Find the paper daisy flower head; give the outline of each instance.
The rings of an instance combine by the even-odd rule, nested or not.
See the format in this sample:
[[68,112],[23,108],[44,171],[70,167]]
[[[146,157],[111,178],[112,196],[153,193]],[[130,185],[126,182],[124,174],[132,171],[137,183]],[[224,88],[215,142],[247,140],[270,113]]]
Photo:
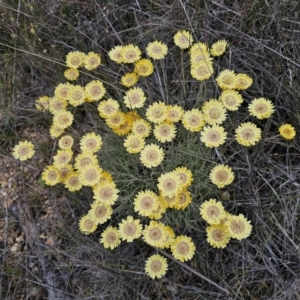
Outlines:
[[73,171],[65,178],[63,182],[66,189],[67,189],[72,192],[78,191],[82,188],[82,184],[79,177],[79,172],[75,171]]
[[73,151],[70,149],[64,149],[62,150],[58,150],[56,155],[53,158],[53,165],[58,168],[61,168],[65,166],[70,163],[71,160],[73,155]]
[[191,47],[189,51],[190,55],[191,56],[196,53],[201,53],[207,55],[209,55],[209,48],[207,44],[200,42],[196,42],[198,43],[194,43]]
[[164,174],[163,174],[158,178],[158,182],[157,186],[162,196],[172,197],[176,195],[182,190],[183,190],[183,185],[179,177],[176,172],[169,172]]
[[167,112],[168,112],[166,120],[168,122],[170,122],[174,123],[179,122],[182,118],[184,112],[183,108],[177,105],[168,105],[167,108]]
[[159,203],[158,208],[151,213],[148,217],[151,219],[157,220],[161,219],[163,215],[166,211],[167,206],[166,208],[164,205],[162,205],[160,200],[161,196],[159,196]]
[[83,152],[78,154],[75,160],[75,164],[74,165],[77,170],[79,170],[84,167],[91,164],[94,165],[98,165],[98,161],[96,155],[95,155],[90,151],[83,151]]
[[147,259],[145,266],[145,271],[148,276],[153,279],[163,277],[166,273],[168,269],[167,259],[158,254],[156,254],[151,256]]
[[242,95],[237,92],[238,91],[232,90],[224,90],[221,94],[219,98],[219,99],[223,104],[226,109],[230,111],[234,111],[238,110],[239,106],[242,104],[243,100]]
[[237,216],[232,215],[226,220],[225,225],[227,228],[231,237],[240,240],[247,238],[251,234],[252,228],[252,226],[250,222],[244,215],[240,214]]
[[108,172],[107,171],[103,171],[101,175],[100,182],[98,183],[102,184],[107,183],[112,183],[114,182],[113,179],[112,175]]
[[88,70],[93,70],[97,68],[101,63],[101,59],[99,55],[98,54],[93,52],[89,52],[84,58],[84,67]]
[[225,90],[228,89],[235,89],[236,87],[236,74],[231,70],[226,70],[228,69],[221,71],[219,75],[216,79],[217,83],[221,89]]
[[131,216],[126,217],[128,218],[122,220],[120,224],[119,222],[119,227],[118,231],[120,238],[124,241],[131,242],[135,239],[139,238],[142,234],[142,230],[143,230],[142,224],[140,224],[140,220],[139,219],[135,219]]
[[67,99],[70,104],[75,107],[84,103],[86,98],[86,94],[84,89],[83,87],[79,85],[74,85],[76,86],[71,86],[70,90],[69,88]]
[[176,134],[176,128],[174,124],[175,123],[165,122],[161,122],[163,123],[156,124],[153,132],[156,139],[162,143],[169,142],[170,142],[175,138]]
[[201,134],[200,140],[205,144],[205,146],[209,148],[218,147],[223,144],[224,144],[227,137],[227,134],[222,126],[215,125],[211,126],[207,126],[202,129]]
[[162,206],[166,208],[176,208],[178,206],[179,198],[179,193],[176,194],[175,193],[172,197],[166,196],[159,195],[159,200]]
[[124,102],[127,108],[132,109],[139,108],[143,107],[146,100],[146,98],[144,92],[141,88],[135,87],[128,90],[123,98],[124,100]]
[[159,41],[153,41],[155,42],[151,42],[147,45],[146,50],[147,55],[153,59],[157,60],[162,59],[165,57],[168,51],[168,48],[166,44]]
[[74,117],[73,116],[71,112],[63,110],[57,112],[56,113],[53,118],[53,124],[62,129],[66,129],[68,127],[72,125]]
[[103,244],[104,248],[113,250],[113,249],[117,247],[121,242],[117,228],[110,226],[103,231],[101,235],[101,239],[98,241]]
[[245,90],[251,86],[253,82],[252,78],[246,74],[244,74],[240,73],[236,75],[235,79],[235,83],[236,87],[235,88],[239,90]]
[[132,123],[133,123],[132,119],[130,115],[131,114],[130,112],[125,114],[124,115],[124,122],[120,123],[120,125],[112,128],[115,134],[122,136],[126,135],[131,131]]
[[202,129],[205,124],[204,116],[202,112],[198,109],[191,109],[193,110],[185,111],[182,118],[182,120],[183,126],[188,130],[192,132],[198,132]]
[[216,200],[217,199],[210,199],[206,201],[200,206],[200,214],[204,220],[208,222],[210,225],[219,224],[220,224],[222,219],[226,218],[226,213],[224,208],[221,202]]
[[65,78],[70,81],[74,81],[78,79],[79,75],[79,73],[78,69],[72,68],[68,68],[70,69],[65,70],[64,75]]
[[296,135],[296,131],[294,127],[290,124],[284,124],[280,126],[279,129],[278,129],[281,136],[286,139],[289,140],[293,139]]
[[147,167],[148,168],[150,168],[158,166],[163,160],[165,155],[163,149],[157,145],[155,144],[148,144],[150,145],[146,145],[142,151],[140,153],[140,159],[143,165]]
[[220,224],[218,225],[212,225],[207,227],[206,230],[207,236],[207,240],[210,245],[215,248],[222,248],[222,249],[226,247],[230,239],[230,235],[226,227],[226,226]]
[[131,132],[136,135],[146,138],[150,134],[151,130],[151,126],[150,123],[143,119],[139,119],[139,120],[134,121],[132,125]]
[[126,151],[132,154],[136,154],[141,152],[141,151],[145,146],[145,141],[143,137],[133,133],[131,134],[129,134],[124,141],[124,145],[126,149]]
[[208,65],[212,66],[212,61],[214,60],[210,57],[209,53],[202,50],[198,50],[200,51],[191,51],[190,54],[190,61],[193,69],[194,68],[200,64],[204,64],[204,63]]
[[35,106],[38,111],[40,111],[44,112],[48,110],[49,108],[49,103],[50,97],[46,96],[42,96],[38,98],[35,102]]
[[190,32],[189,32],[185,30],[180,30],[182,31],[178,31],[174,36],[174,41],[175,45],[176,45],[181,49],[186,49],[190,47],[193,42],[193,38]]
[[144,77],[150,76],[153,72],[154,71],[154,67],[151,61],[152,60],[146,59],[141,59],[135,63],[135,71],[139,76]]
[[164,248],[168,233],[165,227],[165,225],[159,222],[151,220],[149,225],[147,225],[143,231],[143,238],[144,240],[148,245],[160,248]]
[[121,62],[128,63],[134,63],[141,59],[141,52],[138,46],[135,46],[132,44],[125,46],[122,49],[122,55],[123,61]]
[[53,138],[57,138],[62,134],[64,133],[65,129],[64,129],[60,127],[56,124],[52,124],[52,126],[50,128],[49,133],[50,131],[50,136]]
[[58,142],[58,145],[60,149],[71,149],[73,145],[74,141],[73,137],[69,135],[64,135],[66,136],[61,137]]
[[49,186],[53,186],[59,183],[61,179],[60,177],[60,173],[58,169],[55,166],[51,165],[45,168],[42,174],[42,179],[45,183],[45,184]]
[[191,203],[192,199],[191,193],[187,190],[186,189],[182,191],[178,194],[178,200],[175,206],[175,207],[178,211],[179,209],[183,210]]
[[118,111],[116,111],[118,112],[110,116],[105,119],[106,123],[110,128],[115,129],[119,129],[121,125],[123,125],[126,121],[126,114],[124,112]]
[[68,95],[70,88],[74,85],[72,85],[69,83],[63,83],[65,84],[60,84],[55,88],[54,93],[55,97],[59,98],[60,99],[67,100]]
[[82,217],[79,222],[79,228],[82,233],[87,235],[94,232],[97,228],[97,224],[94,219],[90,214],[87,214]]
[[222,188],[226,186],[227,185],[231,184],[234,179],[234,174],[231,167],[227,166],[228,165],[219,164],[221,165],[216,165],[210,172],[209,177],[212,183],[216,185],[217,185],[218,188]]
[[31,142],[27,141],[21,141],[13,148],[13,152],[12,154],[14,158],[20,160],[20,161],[24,161],[33,157],[34,153],[35,153],[34,146]]
[[66,63],[69,68],[73,68],[76,69],[84,65],[85,54],[83,52],[75,51],[71,51],[73,52],[69,52],[66,57]]
[[54,97],[49,100],[49,110],[52,114],[56,114],[55,113],[62,110],[66,110],[67,106],[68,105],[67,100],[58,98],[56,97]]
[[157,209],[158,209],[159,203],[158,196],[153,192],[149,190],[139,192],[135,197],[134,200],[134,209],[139,215],[143,216],[148,217]]
[[123,47],[121,46],[118,46],[114,47],[114,48],[110,50],[108,54],[110,59],[115,62],[118,63],[122,63],[123,61],[123,50],[122,52]]
[[211,46],[211,47],[210,51],[211,55],[216,56],[220,56],[224,54],[226,50],[226,48],[228,44],[228,42],[224,40],[220,40],[216,42]]
[[102,169],[97,165],[95,165],[89,164],[79,170],[80,176],[79,174],[81,183],[85,186],[93,186],[99,183],[102,171]]
[[223,103],[216,99],[210,99],[203,104],[202,109],[204,116],[205,121],[209,124],[212,125],[218,125],[222,123],[226,120],[227,115],[226,110],[223,104]]
[[106,204],[107,205],[112,205],[117,201],[118,197],[119,190],[116,187],[115,183],[113,182],[103,182],[105,183],[100,183],[93,187],[93,197],[97,202]]
[[254,124],[250,122],[246,122],[239,125],[235,132],[235,137],[238,143],[244,146],[251,146],[256,144],[261,138],[261,129],[259,128]]
[[89,133],[88,133],[83,136],[82,137],[80,141],[80,148],[82,152],[85,151],[90,151],[91,153],[95,153],[99,151],[100,150],[103,143],[102,141],[102,137],[99,135],[93,132]]
[[111,98],[110,98],[107,100],[101,101],[98,107],[98,111],[100,116],[105,119],[114,115],[119,111],[119,103],[115,100]]
[[61,182],[63,182],[63,184],[65,180],[73,171],[74,173],[73,166],[70,164],[68,164],[61,168],[58,168],[60,174]]
[[137,83],[139,78],[137,74],[134,72],[130,72],[132,73],[127,73],[121,77],[121,84],[126,87],[131,87]]
[[166,104],[162,102],[155,102],[147,108],[146,112],[146,116],[148,120],[154,123],[158,124],[166,120],[168,113],[168,108]]
[[96,201],[92,203],[91,208],[88,213],[92,218],[96,225],[97,224],[103,224],[108,220],[111,218],[112,212],[113,211],[110,205],[107,205]]
[[189,260],[194,256],[195,250],[196,249],[194,244],[191,238],[187,236],[181,235],[177,237],[176,237],[173,242],[171,246],[171,249],[173,257],[178,260],[182,262]]
[[179,179],[182,185],[183,190],[184,189],[190,186],[193,180],[193,175],[191,171],[186,167],[177,167],[174,171],[174,172]]
[[101,99],[102,99],[106,92],[106,90],[102,82],[98,80],[95,80],[91,81],[86,85],[84,89],[85,89],[86,97],[87,97],[86,101],[90,102],[97,101]]
[[209,79],[212,76],[213,72],[213,66],[211,62],[206,60],[205,61],[201,61],[198,63],[192,65],[191,68],[191,76],[197,80],[202,81]]
[[256,98],[249,104],[248,108],[250,115],[257,117],[258,119],[262,119],[269,118],[272,114],[274,111],[274,106],[272,102],[271,101],[264,98]]

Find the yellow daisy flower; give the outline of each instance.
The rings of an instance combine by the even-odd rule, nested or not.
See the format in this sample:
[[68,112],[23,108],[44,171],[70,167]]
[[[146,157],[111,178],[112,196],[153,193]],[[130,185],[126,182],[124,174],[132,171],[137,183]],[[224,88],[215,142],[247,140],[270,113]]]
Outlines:
[[83,151],[83,152],[78,154],[75,160],[75,164],[74,165],[77,170],[79,170],[84,167],[90,164],[94,165],[98,165],[98,161],[96,155],[92,154],[94,153],[90,151]]
[[122,63],[123,61],[123,47],[121,46],[118,46],[114,47],[114,48],[110,50],[108,54],[111,60],[117,63]]
[[60,177],[60,173],[58,169],[55,166],[51,165],[45,168],[42,174],[42,179],[45,183],[45,184],[49,186],[53,186],[60,182],[61,181]]
[[171,122],[175,123],[180,121],[182,118],[184,112],[183,108],[177,105],[168,105],[167,108],[167,112],[168,112],[166,120],[167,122]]
[[91,81],[87,84],[86,85],[84,89],[86,94],[86,101],[89,102],[97,101],[101,99],[102,99],[106,92],[106,90],[102,82],[98,80],[94,80],[92,81]]
[[209,177],[212,183],[218,186],[218,188],[222,188],[227,185],[232,183],[232,182],[234,179],[234,174],[231,167],[227,166],[228,165],[218,164],[220,165],[216,165],[210,172]]
[[158,207],[159,203],[158,196],[153,192],[149,190],[139,192],[135,197],[134,200],[134,209],[139,215],[147,217],[153,213]]
[[168,173],[161,174],[159,178],[158,177],[158,182],[157,186],[162,196],[172,197],[176,195],[182,190],[183,190],[183,185],[180,179],[180,176],[175,172],[166,172]]
[[135,87],[128,90],[123,98],[124,100],[125,105],[130,109],[140,108],[143,107],[146,100],[145,94],[144,93],[142,89],[138,87]]
[[64,75],[65,78],[70,81],[76,81],[74,80],[78,79],[79,75],[79,73],[78,69],[72,68],[68,68],[70,69],[65,70]]
[[230,111],[234,111],[238,110],[239,106],[242,104],[243,100],[242,95],[237,92],[238,91],[232,90],[224,90],[221,94],[219,98],[219,101],[221,101],[226,109]]
[[31,142],[27,141],[21,141],[13,148],[13,152],[12,154],[14,158],[20,160],[20,161],[24,161],[33,157],[34,153],[35,153],[34,146]]
[[151,131],[151,127],[150,123],[143,119],[140,119],[133,122],[131,130],[133,134],[138,135],[136,136],[140,136],[144,138],[145,138],[149,135]]
[[[190,53],[190,60],[192,69],[197,69],[195,68],[199,65],[205,64],[212,67],[212,64],[213,60],[210,56],[208,52],[204,52],[203,50],[198,50],[200,51],[194,51]],[[198,74],[198,76],[202,74],[201,73],[199,69],[200,74]]]
[[93,186],[99,183],[101,177],[102,169],[97,165],[89,164],[79,169],[79,176],[81,183],[85,186]]
[[156,254],[151,256],[147,259],[145,266],[145,271],[148,276],[153,279],[163,277],[166,273],[168,269],[167,259],[158,254]]
[[110,226],[109,226],[102,232],[101,237],[102,238],[98,241],[103,244],[104,248],[113,250],[113,249],[117,247],[121,242],[117,228]]
[[151,246],[160,248],[164,248],[165,246],[165,242],[167,241],[168,235],[165,225],[159,222],[151,220],[149,225],[146,226],[143,231],[143,238],[146,243]]
[[183,210],[191,203],[192,199],[191,193],[188,190],[184,189],[178,195],[178,200],[175,205],[175,207],[178,211],[179,209]]
[[207,53],[209,56],[209,49],[207,44],[200,42],[196,42],[198,43],[195,43],[191,46],[189,52],[191,57],[194,53],[202,53],[206,55]]
[[226,110],[223,104],[223,103],[218,100],[214,99],[210,99],[203,104],[202,109],[204,116],[205,121],[209,124],[212,125],[218,125],[224,122],[227,116],[226,114]]
[[107,205],[112,205],[117,201],[118,197],[119,190],[116,187],[115,183],[113,182],[105,182],[103,183],[99,183],[95,186],[93,188],[93,197],[97,202],[106,204]]
[[224,54],[226,50],[226,48],[228,44],[228,42],[224,40],[220,40],[216,42],[211,46],[210,53],[214,56],[220,56]]
[[296,135],[296,131],[294,127],[290,124],[284,124],[280,126],[279,129],[278,129],[281,136],[286,139],[289,140],[293,139]]
[[74,141],[73,137],[69,135],[64,135],[66,136],[61,137],[58,142],[58,145],[60,149],[71,149],[73,145]]
[[119,110],[119,103],[111,98],[110,98],[107,100],[101,101],[98,107],[99,115],[103,118],[107,118],[112,116],[116,114]]
[[67,177],[63,181],[65,188],[72,192],[78,191],[82,188],[82,184],[79,177],[79,172],[75,171],[71,172],[70,172]]
[[55,113],[62,110],[66,110],[67,106],[68,105],[67,100],[58,98],[56,97],[54,97],[49,100],[49,110],[52,114],[56,114]]
[[84,103],[86,98],[86,94],[84,89],[82,86],[78,85],[74,85],[69,89],[67,99],[70,104],[75,107]]
[[239,125],[235,132],[235,137],[238,143],[244,146],[248,146],[255,145],[261,138],[261,129],[259,128],[254,124],[250,122],[246,122]]
[[121,84],[126,87],[131,87],[137,83],[139,78],[137,74],[134,72],[130,73],[127,73],[121,77]]
[[225,248],[230,240],[230,236],[228,231],[226,227],[223,225],[219,224],[217,225],[213,225],[209,226],[206,228],[207,236],[207,240],[210,245],[215,248]]
[[67,100],[67,98],[69,91],[72,86],[70,83],[66,83],[62,84],[62,83],[60,84],[55,88],[54,93],[55,97],[60,99]]
[[180,30],[182,31],[178,31],[174,36],[174,41],[175,45],[176,45],[181,49],[186,49],[190,47],[193,42],[193,38],[190,32],[189,32],[185,30]]
[[182,185],[183,190],[184,189],[190,186],[193,180],[193,175],[191,171],[186,167],[177,167],[174,171],[174,172],[179,179]]
[[199,63],[193,64],[191,66],[191,76],[196,79],[200,81],[203,81],[209,79],[212,75],[214,71],[213,70],[213,66],[211,62],[206,60],[204,61],[200,61]]
[[56,124],[53,124],[50,128],[49,133],[50,131],[50,136],[53,138],[57,138],[66,131],[64,130],[66,129],[64,129],[60,127]]
[[159,203],[158,208],[151,213],[148,217],[151,219],[157,220],[162,218],[163,215],[166,211],[167,206],[166,208],[163,204],[162,204],[160,200],[161,196],[159,196]]
[[169,142],[170,142],[175,138],[176,134],[176,128],[174,124],[169,122],[161,122],[163,123],[156,124],[153,132],[156,139],[162,143]]
[[91,217],[96,225],[100,224],[104,224],[106,221],[110,219],[113,211],[110,205],[106,205],[106,204],[95,201],[96,202],[93,202],[90,209],[88,213]]
[[177,193],[172,196],[165,196],[161,195],[159,196],[159,200],[162,206],[163,207],[167,209],[168,208],[176,208],[179,204],[179,198],[180,192]]
[[66,64],[69,68],[73,68],[76,69],[84,65],[85,54],[81,52],[77,51],[71,51],[73,52],[69,52],[66,57]]
[[132,242],[133,240],[139,238],[142,234],[142,232],[143,228],[141,223],[140,225],[140,221],[139,219],[135,219],[131,216],[128,216],[127,219],[123,219],[119,225],[119,227],[118,232],[121,239],[128,242]]
[[194,255],[196,249],[194,244],[191,238],[187,236],[181,235],[177,237],[176,237],[173,242],[171,246],[171,248],[172,254],[174,258],[180,260],[178,261],[184,262],[191,259]]
[[117,129],[126,122],[126,114],[124,112],[118,111],[116,113],[106,118],[105,121],[108,126],[113,129]]
[[64,149],[62,150],[58,150],[56,155],[53,158],[54,161],[53,164],[58,169],[63,167],[67,165],[71,160],[73,155],[73,151],[70,149]]
[[240,74],[237,74],[234,80],[235,86],[236,89],[241,90],[245,90],[251,86],[253,82],[252,78],[246,74],[238,73]]
[[88,133],[81,137],[80,142],[80,148],[82,152],[87,151],[94,153],[98,152],[101,148],[103,143],[102,141],[102,137],[99,135],[93,132],[89,133]]
[[94,232],[97,228],[97,224],[94,219],[91,215],[87,214],[82,217],[79,222],[79,228],[82,233],[87,235]]
[[202,129],[205,124],[204,116],[202,112],[198,109],[191,109],[193,110],[185,111],[182,118],[182,120],[183,126],[188,130],[194,132],[198,132]]
[[146,112],[146,116],[148,120],[154,123],[158,124],[162,122],[167,118],[168,114],[168,108],[166,104],[162,102],[155,102],[147,108]]
[[47,111],[49,109],[49,105],[50,97],[46,96],[42,96],[38,98],[35,102],[35,106],[38,111],[42,111],[43,112]]
[[130,113],[126,113],[124,117],[126,119],[120,125],[116,127],[112,127],[112,130],[118,135],[123,136],[129,134],[130,130],[131,132],[132,123],[132,119],[130,115]]
[[132,154],[136,154],[140,152],[145,146],[145,142],[144,138],[136,134],[129,134],[124,141],[124,146],[126,149],[126,151]]
[[152,60],[146,59],[141,59],[135,63],[135,69],[134,69],[136,73],[140,76],[145,77],[149,76],[153,73],[154,69],[154,67],[151,61]]
[[140,154],[140,159],[143,165],[149,168],[155,167],[159,165],[162,161],[163,160],[165,155],[163,149],[157,145],[153,144],[148,144],[150,145],[146,145]]
[[58,168],[60,176],[61,182],[64,183],[64,182],[69,175],[73,172],[74,172],[73,167],[71,164],[68,164],[61,168]]
[[140,60],[141,54],[141,52],[138,46],[135,46],[132,44],[125,46],[122,49],[122,55],[123,61],[121,62],[128,63],[134,63]]
[[219,75],[216,79],[217,82],[220,88],[224,90],[229,89],[235,89],[236,87],[236,74],[233,72],[235,71],[227,70],[228,69],[221,71]]
[[101,63],[101,59],[99,55],[98,54],[93,52],[89,52],[84,58],[84,67],[88,70],[93,70],[97,68]]
[[71,112],[63,110],[56,112],[53,118],[53,124],[62,129],[66,129],[68,127],[72,125],[73,121],[73,116]]
[[204,144],[205,142],[205,146],[209,148],[218,147],[223,144],[224,144],[227,137],[227,133],[225,131],[223,127],[215,125],[211,126],[208,126],[204,127],[202,133],[201,131],[201,135],[200,139]]
[[272,102],[271,101],[264,98],[256,98],[249,104],[248,108],[250,115],[257,117],[258,119],[262,119],[269,118],[272,114],[274,111],[274,106]]
[[151,42],[147,45],[146,50],[147,55],[153,59],[163,59],[166,55],[168,51],[168,48],[166,44],[159,41],[153,41],[155,42]]
[[231,237],[240,240],[247,238],[251,234],[252,228],[252,226],[250,222],[244,215],[240,214],[237,216],[232,215],[226,220],[225,225],[227,228]]
[[100,178],[100,182],[98,183],[102,184],[107,183],[112,183],[114,182],[113,179],[112,175],[108,172],[107,171],[103,171]]
[[217,199],[210,199],[206,201],[200,206],[200,214],[204,220],[208,222],[211,225],[220,224],[222,219],[226,218],[226,213],[224,208],[221,202],[216,200]]

